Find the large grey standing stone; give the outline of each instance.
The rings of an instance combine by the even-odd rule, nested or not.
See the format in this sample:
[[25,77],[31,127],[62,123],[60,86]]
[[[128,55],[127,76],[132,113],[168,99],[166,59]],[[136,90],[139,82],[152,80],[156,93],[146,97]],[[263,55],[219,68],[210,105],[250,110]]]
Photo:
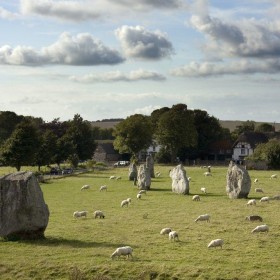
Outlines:
[[150,155],[149,154],[146,158],[146,166],[149,170],[151,178],[155,178],[154,165],[154,161],[152,156]]
[[251,188],[251,180],[247,170],[244,168],[240,166],[235,164],[234,162],[230,162],[227,173],[227,182],[226,191],[229,197],[234,199],[239,198],[247,198]]
[[147,166],[143,164],[139,166],[137,180],[137,185],[139,189],[148,190],[149,190],[151,185],[151,181],[150,170],[146,167]]
[[135,163],[133,163],[129,165],[129,172],[128,177],[130,181],[135,181],[137,178],[137,167]]
[[170,176],[172,180],[172,192],[174,192],[180,194],[189,194],[189,181],[187,177],[186,171],[181,164],[177,166],[170,171]]
[[36,176],[31,172],[17,172],[1,177],[0,178],[0,236],[9,239],[38,239],[44,237],[44,233],[49,221],[49,210],[47,205],[44,200],[43,195]]

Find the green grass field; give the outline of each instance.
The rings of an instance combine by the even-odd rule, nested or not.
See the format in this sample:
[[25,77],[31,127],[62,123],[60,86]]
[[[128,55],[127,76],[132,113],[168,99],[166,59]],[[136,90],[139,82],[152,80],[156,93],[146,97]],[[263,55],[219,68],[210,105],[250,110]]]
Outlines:
[[[139,200],[136,199],[137,189],[128,178],[128,168],[116,168],[111,170],[88,173],[49,181],[41,185],[50,213],[49,223],[45,233],[46,239],[37,241],[0,241],[0,279],[97,279],[101,280],[114,279],[244,279],[280,279],[279,265],[280,261],[280,201],[275,200],[261,204],[258,200],[256,206],[246,206],[247,200],[243,199],[233,200],[229,199],[225,192],[227,167],[212,167],[212,177],[203,177],[204,168],[186,167],[187,175],[191,177],[190,188],[190,195],[179,195],[171,192],[171,180],[167,174],[171,166],[156,166],[155,170],[161,172],[161,177],[152,179],[151,190]],[[259,178],[257,185],[253,183],[249,198],[259,199],[263,196],[272,196],[280,193],[279,179],[269,180],[270,175],[278,171],[249,171],[252,180]],[[123,258],[111,260],[110,256],[116,248],[127,244],[133,248],[133,259]],[[178,232],[180,241],[174,242],[159,234],[163,227],[170,227]],[[221,237],[224,241],[224,248],[207,248],[208,242]],[[252,234],[251,230],[261,224],[267,224],[270,228],[269,233]],[[252,214],[257,214],[263,217],[263,223],[245,221],[245,217]],[[73,219],[73,211],[89,210],[88,218]],[[200,214],[211,214],[211,222],[193,222]],[[96,210],[103,210],[106,219],[93,219],[92,213]],[[129,197],[133,198],[130,207],[120,208],[121,201]],[[256,186],[264,188],[265,194],[253,192]],[[201,195],[201,201],[197,202],[191,201],[194,194]],[[105,184],[109,187],[107,192],[100,192],[99,187]],[[122,180],[108,180],[111,175],[121,176]],[[85,184],[91,185],[91,189],[82,191],[79,189]],[[208,195],[201,194],[200,187],[207,187]]]

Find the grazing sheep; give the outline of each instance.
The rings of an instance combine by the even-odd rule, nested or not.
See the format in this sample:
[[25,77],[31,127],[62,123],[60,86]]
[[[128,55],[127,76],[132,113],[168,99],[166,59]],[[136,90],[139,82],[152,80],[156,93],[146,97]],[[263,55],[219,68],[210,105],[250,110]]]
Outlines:
[[73,217],[76,218],[82,217],[86,217],[88,212],[86,211],[76,211],[73,213]]
[[127,199],[122,201],[121,203],[121,207],[127,206],[128,208],[128,206],[131,202],[131,198],[127,198]]
[[110,176],[109,178],[110,180],[115,179],[116,179],[116,176]]
[[141,194],[138,193],[137,195],[137,199],[141,199]]
[[254,205],[256,205],[256,200],[255,199],[251,199],[247,202],[247,206]]
[[187,178],[189,182],[191,181],[191,177],[189,177]]
[[195,221],[195,222],[200,221],[205,221],[210,222],[210,215],[209,214],[206,214],[202,215],[198,216],[198,217]]
[[160,172],[156,172],[155,176],[156,174],[156,177],[160,177],[161,175],[161,173]]
[[275,200],[280,200],[280,195],[274,195],[273,198]]
[[213,175],[209,172],[204,172],[204,176],[211,176]]
[[268,232],[269,231],[269,227],[266,225],[262,225],[258,226],[254,229],[250,232],[252,233],[263,232]]
[[173,231],[169,232],[169,240],[171,240],[175,241],[175,240],[179,241],[179,237],[177,232],[176,231]]
[[200,196],[198,195],[194,195],[192,198],[193,201],[200,201]]
[[260,202],[269,202],[270,198],[268,197],[262,197],[260,200]]
[[272,174],[274,175],[271,175],[270,179],[276,179],[278,177],[277,174]]
[[223,243],[224,243],[222,239],[214,239],[216,240],[212,240],[208,245],[208,248],[215,247],[221,247],[222,249]]
[[106,185],[102,185],[99,190],[102,191],[107,191],[107,186]]
[[140,194],[147,194],[147,191],[145,190],[141,190],[137,193]]
[[169,234],[172,230],[171,228],[163,228],[160,232],[161,235]]
[[99,216],[100,220],[102,217],[104,220],[105,216],[102,211],[98,210],[96,210],[93,214],[94,218],[98,218]]
[[206,194],[207,194],[206,189],[207,188],[203,187],[201,188],[201,192],[205,193]]
[[90,185],[83,185],[81,189],[81,192],[83,190],[90,189]]
[[132,255],[133,249],[129,246],[123,246],[125,247],[120,247],[115,250],[111,256],[112,260],[114,257],[118,257],[119,258],[121,256],[127,256],[127,260],[128,259],[130,255],[132,259],[133,256]]
[[255,192],[265,193],[264,192],[262,188],[255,188]]
[[245,219],[245,220],[252,221],[258,221],[262,222],[263,221],[262,217],[261,217],[258,215],[249,215],[251,216],[247,216]]
[[257,177],[255,180],[254,178],[254,183],[257,183],[258,181]]

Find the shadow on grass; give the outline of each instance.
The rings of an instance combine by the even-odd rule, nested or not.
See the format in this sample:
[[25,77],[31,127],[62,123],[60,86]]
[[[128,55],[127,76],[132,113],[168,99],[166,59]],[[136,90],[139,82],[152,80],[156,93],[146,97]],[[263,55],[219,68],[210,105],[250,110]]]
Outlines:
[[[21,243],[28,244],[38,246],[44,246],[51,247],[62,246],[76,248],[89,248],[110,247],[119,247],[126,246],[126,244],[117,244],[105,242],[84,241],[75,239],[70,239],[51,237],[46,237],[46,238],[35,240],[20,240],[16,242]],[[133,245],[134,248],[137,248],[137,246]]]

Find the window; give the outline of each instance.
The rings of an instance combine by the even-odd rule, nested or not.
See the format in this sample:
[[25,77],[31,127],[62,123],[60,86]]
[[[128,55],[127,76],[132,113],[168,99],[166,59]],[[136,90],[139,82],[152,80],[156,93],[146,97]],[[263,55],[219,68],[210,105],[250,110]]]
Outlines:
[[241,155],[244,155],[245,153],[245,149],[243,147],[241,150]]

